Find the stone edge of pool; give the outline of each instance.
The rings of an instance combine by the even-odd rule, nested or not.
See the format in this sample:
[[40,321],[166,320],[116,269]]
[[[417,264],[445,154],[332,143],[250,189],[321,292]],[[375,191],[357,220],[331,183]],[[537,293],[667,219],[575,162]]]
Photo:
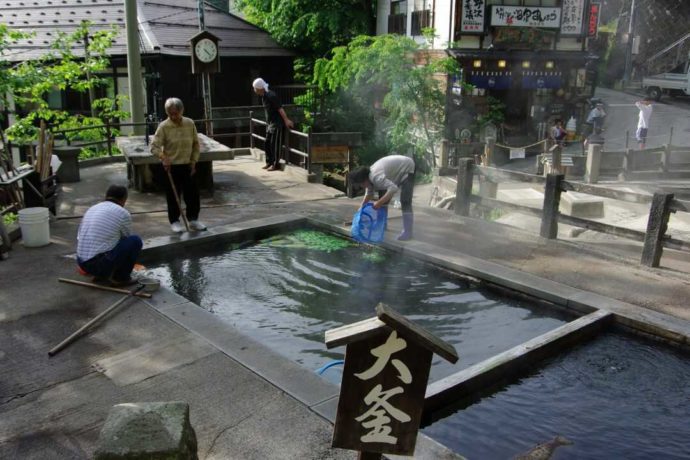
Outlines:
[[[575,288],[458,252],[450,252],[444,248],[414,240],[403,243],[383,242],[382,247],[463,275],[471,276],[491,285],[542,301],[578,316],[575,320],[429,385],[427,389],[425,404],[425,419],[429,420],[430,414],[457,400],[459,394],[466,395],[498,379],[518,373],[519,369],[559,353],[566,347],[595,336],[613,324],[637,334],[660,339],[665,342],[686,347],[690,344],[690,322],[580,289]],[[338,387],[277,353],[229,325],[219,322],[213,314],[171,291],[163,289],[146,304],[184,328],[202,337],[221,351],[297,400],[328,421],[334,423],[339,391]],[[212,228],[205,232],[161,237],[146,240],[141,262],[157,258],[168,251],[171,246],[187,248],[218,242],[238,242],[265,238],[279,232],[289,231],[307,226],[349,237],[349,228],[322,222],[313,218],[296,218],[292,215],[282,215]],[[463,458],[420,432],[414,458]]]

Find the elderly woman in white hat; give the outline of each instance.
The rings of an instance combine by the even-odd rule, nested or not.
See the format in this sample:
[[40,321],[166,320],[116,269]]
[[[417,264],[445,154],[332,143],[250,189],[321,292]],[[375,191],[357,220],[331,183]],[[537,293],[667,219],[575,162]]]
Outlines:
[[288,117],[279,100],[275,92],[269,90],[269,85],[262,78],[258,78],[253,81],[252,86],[254,91],[260,98],[265,111],[265,118],[267,124],[265,146],[264,145],[266,163],[262,168],[270,171],[280,170],[280,150],[283,143],[285,128],[293,128],[294,124]]

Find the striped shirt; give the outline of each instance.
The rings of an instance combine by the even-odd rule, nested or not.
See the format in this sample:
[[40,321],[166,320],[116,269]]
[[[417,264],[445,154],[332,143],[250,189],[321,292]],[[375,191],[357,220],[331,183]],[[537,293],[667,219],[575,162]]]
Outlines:
[[97,255],[112,250],[121,239],[131,235],[132,225],[131,214],[123,207],[110,201],[104,201],[88,209],[79,227],[78,234],[77,256],[80,261],[85,262]]
[[200,145],[196,128],[194,122],[190,118],[182,117],[181,123],[178,125],[171,121],[169,118],[160,123],[152,140],[150,150],[153,155],[161,159],[164,157],[170,158],[172,164],[183,164],[196,163],[200,155]]

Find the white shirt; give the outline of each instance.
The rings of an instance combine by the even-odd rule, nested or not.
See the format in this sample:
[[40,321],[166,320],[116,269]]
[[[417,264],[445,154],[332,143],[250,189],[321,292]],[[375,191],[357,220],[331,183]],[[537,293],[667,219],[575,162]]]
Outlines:
[[636,106],[638,107],[639,111],[638,125],[637,126],[638,128],[642,128],[649,129],[649,123],[652,112],[652,104],[647,105],[640,102],[636,102]]
[[105,201],[95,205],[88,209],[79,227],[78,233],[77,256],[81,261],[86,261],[99,254],[112,250],[121,239],[130,235],[132,223],[130,213],[123,207],[110,201]]
[[401,155],[390,155],[377,160],[370,168],[369,181],[372,185],[372,189],[367,188],[366,195],[373,195],[374,191],[381,190],[391,191],[394,193],[398,191],[398,187],[409,174],[415,171],[414,159]]

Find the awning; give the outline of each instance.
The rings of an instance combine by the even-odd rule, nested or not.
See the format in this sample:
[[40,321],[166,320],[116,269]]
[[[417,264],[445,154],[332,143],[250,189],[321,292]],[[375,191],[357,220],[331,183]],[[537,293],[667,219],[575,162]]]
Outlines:
[[533,51],[529,50],[496,50],[460,49],[452,48],[445,51],[451,56],[460,59],[502,59],[515,61],[534,60],[562,60],[579,61],[584,62],[598,60],[600,56],[586,51],[537,50]]

